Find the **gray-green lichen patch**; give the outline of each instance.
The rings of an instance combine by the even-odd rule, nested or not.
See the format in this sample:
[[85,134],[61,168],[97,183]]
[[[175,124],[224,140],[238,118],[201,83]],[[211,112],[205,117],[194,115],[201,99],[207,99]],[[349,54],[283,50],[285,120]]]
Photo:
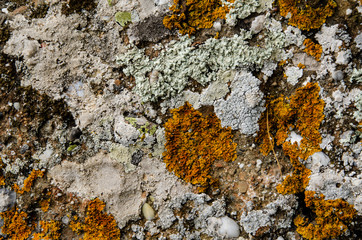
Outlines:
[[352,75],[351,76],[350,81],[352,82],[356,81],[354,82],[361,83],[362,81],[362,68],[360,69],[355,69],[357,68],[353,69]]
[[[292,223],[291,218],[295,212],[298,204],[294,195],[287,195],[285,196],[279,196],[277,200],[268,204],[264,208],[260,210],[256,210],[248,209],[248,211],[244,211],[241,218],[240,223],[244,230],[249,234],[255,235],[258,230],[263,227],[272,225],[277,223],[279,228],[290,228]],[[281,213],[282,211],[287,217],[284,221],[277,221],[277,215]]]
[[112,145],[110,148],[110,152],[109,156],[114,160],[123,164],[126,173],[133,171],[136,169],[136,166],[131,163],[132,157],[132,155],[130,149],[120,144],[112,144]]
[[126,26],[130,23],[132,22],[132,16],[130,12],[117,12],[115,15],[115,20],[121,27],[125,27]]
[[254,12],[255,12],[260,5],[258,0],[237,0],[233,3],[231,3],[224,1],[223,0],[224,4],[230,6],[231,8],[229,12],[226,17],[226,21],[229,25],[234,26],[236,25],[238,19],[243,19],[249,16]]
[[291,66],[293,67],[287,67],[285,73],[285,74],[287,77],[287,82],[291,84],[292,85],[296,85],[298,83],[298,79],[302,77],[303,75],[303,69],[301,69],[297,67]]
[[360,92],[359,96],[358,94],[355,100],[355,106],[357,109],[353,114],[353,116],[357,122],[361,122],[362,120],[362,92]]
[[197,47],[193,46],[193,38],[181,37],[179,41],[171,41],[169,45],[160,52],[158,56],[152,59],[145,55],[144,49],[139,49],[133,46],[127,51],[117,57],[118,64],[124,66],[123,71],[127,76],[131,75],[135,78],[136,84],[134,91],[141,96],[143,101],[156,101],[160,99],[165,99],[178,94],[186,87],[190,79],[194,79],[203,86],[218,79],[217,75],[219,71],[225,71],[240,68],[257,69],[261,69],[266,62],[281,60],[285,54],[284,48],[290,44],[285,41],[285,36],[280,24],[274,20],[267,19],[266,24],[268,30],[264,33],[265,35],[258,46],[250,46],[248,40],[252,38],[252,33],[241,29],[240,35],[236,35],[230,38],[214,39],[208,39],[204,44]]
[[253,134],[259,130],[258,122],[261,112],[264,111],[263,93],[259,89],[260,80],[255,77],[250,73],[246,72],[238,72],[236,75],[234,80],[231,84],[231,94],[226,100],[222,99],[215,102],[215,113],[220,118],[222,126],[230,126],[234,130],[240,130],[244,134]]

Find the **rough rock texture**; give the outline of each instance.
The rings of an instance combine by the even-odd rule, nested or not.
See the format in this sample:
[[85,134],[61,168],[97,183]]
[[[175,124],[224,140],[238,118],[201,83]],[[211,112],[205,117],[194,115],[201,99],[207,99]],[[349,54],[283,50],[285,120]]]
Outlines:
[[[139,168],[142,169],[143,174],[138,173],[125,173],[122,165],[115,159],[104,153],[99,153],[82,164],[65,161],[50,170],[49,175],[53,183],[65,191],[74,193],[81,197],[90,198],[94,198],[98,197],[106,203],[108,211],[114,216],[118,224],[122,229],[129,220],[138,220],[141,207],[145,200],[142,195],[142,191],[153,192],[154,198],[154,203],[156,205],[170,194],[177,196],[187,189],[173,181],[175,177],[168,173],[163,166],[164,164],[151,159],[147,159],[139,164]],[[143,180],[139,179],[143,175]]]
[[[360,27],[362,9],[361,2],[334,0],[337,4],[335,11],[320,28],[309,31],[288,24],[291,15],[281,16],[286,6],[280,4],[293,1],[253,0],[236,0],[232,3],[221,0],[214,3],[232,6],[225,19],[218,19],[205,29],[197,29],[193,36],[181,36],[177,29],[168,30],[164,25],[164,17],[175,11],[172,0],[33,0],[0,1],[0,196],[0,204],[2,231],[0,238],[18,240],[21,230],[5,231],[16,225],[16,229],[30,229],[29,238],[35,238],[44,234],[44,222],[54,227],[51,239],[87,239],[74,222],[92,221],[87,216],[89,203],[102,201],[106,206],[102,216],[115,217],[122,239],[220,239],[237,235],[241,239],[301,239],[293,222],[298,215],[313,216],[313,210],[305,206],[304,197],[305,191],[314,191],[329,200],[345,200],[358,211],[352,222],[345,223],[348,229],[337,238],[352,240],[361,235],[362,199],[361,194],[362,138],[362,74],[361,65],[362,35]],[[211,112],[216,114],[223,126],[232,128],[232,141],[237,144],[237,160],[226,163],[217,158],[208,171],[211,177],[221,181],[201,195],[195,186],[184,182],[166,169],[163,159],[165,148],[165,124],[171,116],[171,110],[184,105],[186,100],[206,118]],[[269,129],[265,139],[286,139],[283,143],[269,142],[275,152],[266,156],[261,154],[258,140],[260,117],[272,101],[279,98],[284,99],[308,83],[316,83],[320,88],[319,96],[325,103],[323,110],[324,118],[318,130],[322,138],[319,150],[299,162],[311,171],[306,189],[295,195],[281,195],[275,188],[294,170],[290,162],[290,153],[283,150],[282,144],[294,143],[296,148],[304,141],[300,131],[308,132],[310,124],[305,124],[305,129],[293,129],[288,136],[277,136],[275,129]],[[310,39],[323,50],[319,59],[315,57],[320,48],[306,50],[305,39]],[[328,1],[310,1],[311,6],[322,6]],[[155,211],[150,214],[142,213],[142,205]],[[126,23],[115,18],[125,12]],[[304,1],[299,1],[298,8],[307,9]],[[189,161],[185,167],[199,163],[196,159]],[[290,102],[286,99],[281,109],[287,109]],[[27,217],[15,219],[16,214]],[[180,0],[181,6],[187,0]],[[294,114],[288,110],[284,114]]]

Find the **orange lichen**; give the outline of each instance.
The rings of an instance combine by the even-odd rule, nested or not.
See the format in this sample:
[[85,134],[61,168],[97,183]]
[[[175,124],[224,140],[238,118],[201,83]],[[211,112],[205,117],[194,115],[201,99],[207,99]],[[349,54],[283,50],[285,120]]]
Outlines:
[[318,97],[320,88],[317,83],[308,83],[307,85],[296,90],[296,93],[289,98],[280,97],[267,103],[268,110],[263,113],[260,120],[260,130],[258,134],[258,140],[262,141],[260,150],[265,156],[271,151],[272,147],[268,138],[266,123],[266,112],[269,114],[270,129],[275,133],[272,139],[272,144],[276,139],[276,145],[280,145],[283,144],[290,133],[292,129],[299,131],[303,138],[299,147],[300,149],[300,154],[298,157],[305,159],[315,152],[320,151],[319,145],[322,141],[319,131],[320,124],[324,117],[323,113],[324,105],[324,101]]
[[[324,117],[323,113],[324,105],[324,101],[319,98],[319,86],[315,83],[308,83],[307,85],[296,90],[296,93],[289,98],[282,96],[267,103],[268,110],[262,114],[260,121],[260,130],[258,134],[258,140],[262,142],[259,150],[266,156],[274,147],[274,143],[278,146],[282,145],[285,154],[289,156],[294,169],[292,176],[288,176],[282,184],[278,186],[279,193],[287,194],[301,192],[307,186],[309,179],[310,171],[299,162],[298,158],[306,159],[314,153],[320,151],[320,144],[322,139],[319,132],[320,125]],[[299,145],[296,143],[285,142],[288,136],[292,130],[298,131],[303,138]],[[268,114],[269,124],[269,128],[273,137],[269,138],[266,113]]]
[[279,66],[283,66],[284,65],[287,63],[288,63],[288,59],[284,60],[281,60],[278,64]]
[[87,215],[85,218],[84,223],[72,221],[71,224],[71,229],[77,233],[84,233],[83,239],[86,240],[94,240],[92,239],[105,240],[120,239],[120,230],[117,226],[116,222],[113,216],[103,212],[106,204],[97,198],[88,203],[87,209]]
[[297,143],[292,144],[289,142],[285,142],[283,145],[283,149],[286,155],[290,156],[290,160],[293,167],[293,171],[292,175],[288,175],[281,184],[277,185],[277,191],[282,194],[294,194],[299,193],[304,191],[307,186],[309,182],[309,178],[311,171],[299,162],[298,157],[300,154],[300,150]]
[[[230,10],[228,6],[223,5],[221,0],[174,0],[174,4],[169,8],[174,13],[170,16],[164,17],[163,22],[164,26],[169,29],[178,29],[182,35],[188,34],[189,36],[195,33],[199,29],[207,28],[211,28],[215,20],[220,19],[225,19],[227,14]],[[226,0],[229,2],[233,2],[235,0]]]
[[32,170],[32,172],[30,174],[24,181],[23,187],[21,188],[16,184],[14,184],[13,188],[17,193],[22,194],[25,192],[29,192],[36,178],[41,177],[43,177],[44,173],[43,171],[39,170]]
[[338,5],[332,0],[328,0],[326,4],[314,7],[310,6],[308,3],[304,4],[305,1],[297,0],[278,0],[280,11],[280,16],[287,17],[290,13],[290,17],[288,23],[289,25],[296,26],[302,30],[319,29],[325,22],[327,17],[331,17],[334,12],[334,8]]
[[27,239],[30,235],[32,230],[28,225],[27,220],[27,215],[24,211],[19,212],[17,208],[14,207],[14,208],[8,211],[2,212],[0,214],[4,221],[4,225],[2,227],[2,233],[6,235],[7,235],[7,239],[18,240],[23,240]]
[[74,221],[71,221],[70,223],[70,227],[72,230],[74,232],[78,234],[81,234],[83,229],[83,224],[81,222],[77,222],[78,218],[77,216],[74,216]]
[[322,54],[322,46],[313,42],[312,40],[307,38],[308,39],[305,39],[303,43],[305,46],[304,52],[305,52],[309,55],[315,57],[315,58],[319,62]]
[[0,176],[0,186],[4,186],[5,184],[5,177],[4,176]]
[[41,201],[40,202],[39,204],[43,212],[47,212],[49,208],[50,199],[46,199]]
[[40,224],[41,232],[39,233],[34,233],[33,238],[35,240],[55,240],[59,239],[61,235],[60,230],[61,230],[61,226],[60,222],[51,220],[53,221],[51,221],[45,222],[47,221],[40,221],[39,226]]
[[305,238],[311,240],[320,240],[328,238],[335,238],[342,234],[343,232],[347,230],[347,224],[351,222],[356,215],[357,211],[352,207],[354,206],[347,203],[347,202],[341,199],[331,200],[324,200],[324,195],[316,196],[315,191],[305,191],[305,199],[306,207],[310,208],[316,215],[315,219],[311,221],[307,218],[303,217],[300,215],[294,219],[294,223],[297,227],[297,232]]
[[[4,186],[5,184],[5,178],[2,174],[0,177],[0,186]],[[3,163],[0,157],[0,169],[2,169],[3,165]]]
[[304,64],[300,63],[298,64],[298,68],[303,69],[305,69],[306,66]]
[[221,122],[214,113],[205,117],[198,111],[194,110],[190,103],[186,102],[182,107],[172,110],[173,117],[168,120],[165,124],[165,134],[167,142],[165,146],[166,150],[163,154],[163,159],[166,164],[167,169],[174,172],[176,176],[199,187],[199,191],[203,191],[218,182],[211,175],[212,166],[215,160],[221,159],[227,162],[232,161],[236,159],[236,144],[232,140],[233,136],[231,132],[231,128],[225,128],[221,127]]

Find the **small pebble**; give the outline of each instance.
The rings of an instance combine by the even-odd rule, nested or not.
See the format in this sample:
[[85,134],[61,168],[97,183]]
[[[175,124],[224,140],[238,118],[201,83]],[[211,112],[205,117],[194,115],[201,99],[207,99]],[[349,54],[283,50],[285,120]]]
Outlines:
[[246,181],[242,181],[238,184],[240,193],[246,193],[248,189],[248,187],[249,187],[247,182]]
[[147,203],[145,203],[142,207],[142,213],[145,219],[150,220],[152,220],[155,216],[155,212],[151,206]]
[[64,216],[62,219],[62,223],[66,225],[68,225],[70,220],[69,219],[67,216]]
[[222,236],[226,237],[227,238],[235,238],[239,237],[240,233],[240,229],[238,224],[232,219],[226,216],[225,216],[220,219],[221,221],[220,227],[218,233]]
[[259,170],[261,168],[262,162],[259,158],[256,162],[256,168]]
[[74,141],[79,138],[82,134],[81,130],[77,127],[78,128],[73,128],[70,133],[69,137],[69,141],[73,142]]
[[20,108],[20,103],[19,102],[15,102],[13,105],[16,110],[19,110]]
[[141,162],[143,155],[144,157],[144,152],[142,150],[138,150],[132,154],[132,156],[131,163],[136,166],[139,166],[137,165]]
[[29,150],[29,146],[26,144],[24,144],[20,149],[20,153],[23,154],[28,150]]

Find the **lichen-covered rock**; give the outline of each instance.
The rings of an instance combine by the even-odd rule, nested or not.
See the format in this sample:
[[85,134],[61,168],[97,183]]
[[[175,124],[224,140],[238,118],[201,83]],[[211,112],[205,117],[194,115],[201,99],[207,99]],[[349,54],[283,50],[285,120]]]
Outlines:
[[245,231],[250,234],[255,235],[259,228],[266,227],[270,227],[275,224],[277,215],[282,214],[284,215],[283,220],[278,223],[278,227],[283,228],[287,228],[291,226],[292,221],[292,217],[298,204],[295,197],[291,195],[281,196],[275,201],[270,203],[260,210],[252,210],[248,212],[243,212],[241,217],[240,224]]
[[[225,216],[225,203],[224,199],[212,200],[208,195],[204,194],[195,194],[189,193],[173,198],[166,206],[162,206],[158,213],[159,219],[156,224],[162,228],[162,229],[166,229],[170,227],[178,220],[176,227],[178,230],[180,237],[190,237],[194,234],[200,233],[204,233],[210,236],[216,237],[220,236],[219,233],[215,232],[213,228],[212,229],[208,228],[210,223],[210,218],[220,218]],[[175,215],[175,211],[182,210],[183,206],[192,203],[193,208],[187,211],[187,218],[179,217]],[[185,223],[188,221],[193,221],[195,230],[191,230]]]
[[[135,77],[136,84],[134,91],[141,96],[143,101],[156,101],[159,99],[166,99],[179,93],[187,86],[190,77],[202,85],[218,79],[218,72],[230,70],[242,67],[251,69],[255,68],[259,69],[263,67],[265,63],[271,60],[279,60],[284,56],[282,48],[290,44],[285,41],[285,35],[280,25],[274,20],[268,20],[266,23],[268,31],[264,39],[265,44],[261,47],[255,46],[250,46],[247,42],[253,35],[249,32],[242,30],[240,34],[229,38],[217,39],[209,39],[202,45],[196,48],[192,45],[194,39],[186,37],[181,37],[179,41],[172,41],[165,47],[160,46],[161,50],[157,57],[151,59],[145,55],[144,50],[133,47],[117,57],[117,63],[124,66],[123,71],[127,76],[131,75]],[[151,72],[157,72],[156,76],[147,76]]]

